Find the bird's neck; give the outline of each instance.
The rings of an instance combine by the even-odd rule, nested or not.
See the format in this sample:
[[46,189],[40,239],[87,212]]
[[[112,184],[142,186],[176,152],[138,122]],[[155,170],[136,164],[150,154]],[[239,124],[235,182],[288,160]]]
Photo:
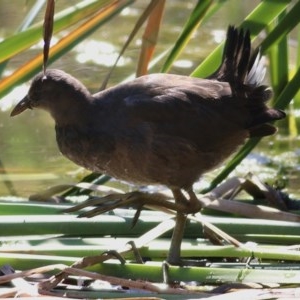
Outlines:
[[76,98],[72,95],[64,95],[64,99],[57,100],[57,106],[53,109],[50,108],[50,113],[55,121],[56,125],[61,126],[78,125],[87,122],[92,111],[92,96],[89,94],[81,94],[83,95],[76,94]]

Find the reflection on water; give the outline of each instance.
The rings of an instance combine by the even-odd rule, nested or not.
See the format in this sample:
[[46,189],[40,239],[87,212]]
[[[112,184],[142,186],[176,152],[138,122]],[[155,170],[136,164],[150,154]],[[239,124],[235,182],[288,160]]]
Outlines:
[[[9,118],[11,106],[23,98],[29,86],[24,84],[16,89],[9,95],[0,101],[0,195],[9,195],[15,192],[19,195],[26,197],[47,187],[57,184],[76,182],[79,178],[78,167],[60,155],[56,145],[52,120],[46,112],[40,111],[29,111],[15,118]],[[149,3],[139,1],[135,6],[113,20],[101,30],[95,33],[70,53],[57,61],[51,67],[60,68],[74,75],[88,86],[91,91],[96,92],[115,59],[143,6]],[[300,186],[299,177],[299,140],[278,136],[266,138],[260,146],[236,171],[240,174],[244,174],[250,171],[261,176],[261,180],[288,177],[291,188],[296,189]],[[228,24],[239,24],[250,10],[259,1],[243,1],[235,0],[224,6],[223,10],[197,32],[190,43],[173,68],[172,73],[187,74],[223,39]],[[182,28],[195,1],[184,1],[176,0],[167,3],[167,9],[158,45],[158,53],[171,47]],[[10,1],[0,1],[0,39],[10,36],[19,25],[24,15],[24,11],[15,9],[15,4]],[[135,72],[141,35],[125,53],[112,77],[110,84],[116,84]],[[41,51],[41,44],[14,58],[9,64],[7,68],[10,72]],[[68,6],[70,2],[65,0],[61,0],[56,3],[59,10],[61,6]],[[204,185],[213,176],[209,174],[203,181]],[[159,66],[154,67],[153,71],[159,70]],[[281,134],[285,131],[282,127]],[[236,14],[232,15],[233,10]]]
[[[74,50],[79,53],[76,56],[76,61],[81,64],[92,63],[101,66],[112,67],[117,59],[119,54],[117,48],[112,44],[107,42],[92,40],[85,40]],[[121,57],[118,62],[118,66],[122,67],[132,62],[130,60],[123,57]]]

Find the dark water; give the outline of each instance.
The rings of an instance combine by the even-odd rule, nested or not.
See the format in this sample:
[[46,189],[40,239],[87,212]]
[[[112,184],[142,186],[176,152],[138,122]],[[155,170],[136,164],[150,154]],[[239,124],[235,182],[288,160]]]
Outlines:
[[[60,155],[56,146],[52,120],[46,112],[40,111],[29,111],[15,118],[9,118],[11,106],[23,97],[27,91],[28,85],[24,85],[15,91],[0,102],[0,197],[14,194],[25,197],[56,184],[77,182],[87,172],[81,169]],[[97,91],[116,56],[142,9],[146,5],[147,1],[140,1],[132,8],[128,9],[74,49],[67,55],[61,58],[51,66],[65,70],[84,82],[92,92]],[[280,132],[275,136],[266,138],[254,152],[237,168],[237,174],[243,176],[249,172],[259,175],[262,180],[277,181],[279,185],[288,184],[289,191],[296,193],[300,185],[299,179],[300,143],[298,138],[288,136],[287,131],[287,121],[282,121],[280,125]],[[178,62],[172,70],[173,73],[188,74],[223,39],[227,24],[239,24],[258,1],[236,1],[229,1],[215,17],[201,27],[195,35],[187,48],[180,57]],[[172,1],[167,1],[167,7],[158,45],[158,53],[172,46],[196,1]],[[2,39],[13,34],[29,8],[15,9],[15,2],[3,0],[0,3],[0,38]],[[110,85],[118,83],[134,73],[139,50],[139,41],[143,31],[133,43],[125,54],[110,80]],[[35,47],[11,60],[7,68],[10,72],[41,51],[41,47]],[[69,5],[70,1],[60,0],[57,4],[57,11]],[[213,175],[209,174],[203,179],[202,184],[209,182]],[[154,71],[160,69],[158,64]]]

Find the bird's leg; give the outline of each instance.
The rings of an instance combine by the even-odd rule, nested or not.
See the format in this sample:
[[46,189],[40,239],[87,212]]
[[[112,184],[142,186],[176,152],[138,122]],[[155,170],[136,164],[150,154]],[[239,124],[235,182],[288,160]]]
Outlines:
[[175,203],[179,205],[179,204],[187,206],[188,204],[189,206],[189,202],[180,189],[178,188],[176,189],[175,188],[171,189],[172,192],[174,197]]
[[177,210],[176,213],[175,225],[172,236],[170,248],[167,259],[167,262],[171,264],[181,264],[180,253],[182,240],[184,235],[184,231],[187,219],[187,214],[194,213],[198,212],[201,208],[201,204],[197,198],[191,187],[187,191],[189,198],[188,200],[180,189],[171,189],[175,200],[175,204],[179,206],[179,205],[184,206],[183,210]]
[[187,192],[189,196],[189,213],[196,213],[200,211],[202,207],[201,202],[200,202],[192,188],[188,188],[187,191]]
[[[183,238],[187,217],[186,213],[181,211],[177,211],[176,214],[175,225],[172,236],[170,248],[167,259],[167,262],[171,264],[177,264],[177,265],[181,263],[180,255],[181,247],[181,243]],[[185,204],[185,206],[189,206],[188,201],[181,191],[180,189],[172,189],[172,192],[174,196],[175,202],[177,204]]]
[[171,241],[170,249],[167,258],[167,262],[174,265],[180,265],[181,263],[180,252],[181,254],[181,243],[183,238],[185,226],[186,225],[187,215],[183,213],[179,212],[176,213],[175,225],[172,236]]

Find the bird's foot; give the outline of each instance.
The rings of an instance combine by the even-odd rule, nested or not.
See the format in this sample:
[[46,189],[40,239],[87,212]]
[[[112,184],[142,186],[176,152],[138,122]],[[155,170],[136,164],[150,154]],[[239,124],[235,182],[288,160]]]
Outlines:
[[[135,263],[140,264],[144,264],[144,261],[134,241],[130,241],[126,244],[128,245],[132,248],[131,249],[134,259]],[[116,250],[109,250],[104,252],[101,254],[116,259],[123,265],[126,264],[126,260],[122,254]]]
[[106,196],[100,197],[94,197],[87,200],[79,204],[67,209],[62,211],[66,213],[74,212],[90,207],[95,207],[90,210],[80,213],[78,217],[92,217],[112,210],[121,207],[126,207],[131,206],[137,208],[136,216],[134,222],[136,222],[141,211],[144,206],[158,207],[163,210],[163,209],[167,209],[175,211],[183,211],[187,210],[186,205],[179,203],[170,202],[171,198],[164,194],[160,193],[149,193],[137,191],[126,193],[125,194],[117,193],[110,194]]

